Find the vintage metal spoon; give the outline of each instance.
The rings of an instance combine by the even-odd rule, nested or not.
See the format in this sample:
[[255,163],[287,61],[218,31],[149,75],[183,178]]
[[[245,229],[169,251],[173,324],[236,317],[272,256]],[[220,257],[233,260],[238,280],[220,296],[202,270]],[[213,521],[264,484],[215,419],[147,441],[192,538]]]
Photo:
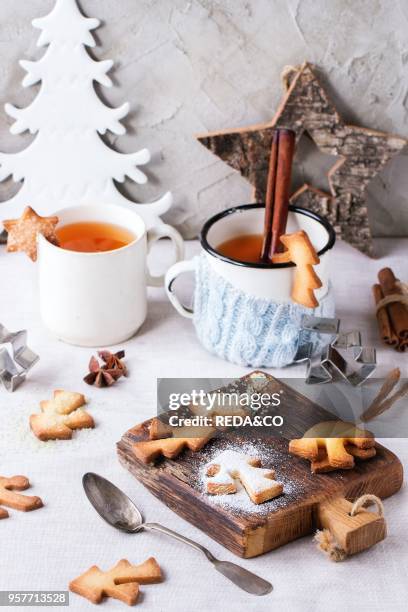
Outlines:
[[86,473],[83,477],[83,487],[89,500],[101,517],[113,527],[129,533],[137,533],[143,530],[156,530],[168,535],[202,552],[217,570],[239,587],[249,593],[256,595],[264,595],[270,592],[273,588],[272,584],[243,568],[233,563],[216,559],[211,552],[200,544],[173,531],[157,523],[144,523],[140,512],[132,501],[119,489],[108,480],[94,473]]

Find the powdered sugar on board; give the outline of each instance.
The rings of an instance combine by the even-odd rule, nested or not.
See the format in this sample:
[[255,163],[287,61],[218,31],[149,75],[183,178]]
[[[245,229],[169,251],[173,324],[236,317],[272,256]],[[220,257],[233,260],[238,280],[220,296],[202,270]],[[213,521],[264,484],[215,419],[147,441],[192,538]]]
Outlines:
[[[203,495],[209,504],[220,507],[239,515],[247,514],[266,515],[289,505],[294,501],[302,499],[304,492],[303,483],[295,482],[287,476],[285,466],[292,459],[288,455],[260,440],[241,443],[228,440],[222,440],[209,451],[201,452],[199,458],[196,453],[192,460],[197,466],[197,482],[193,483]],[[217,458],[219,453],[226,450],[230,450],[260,459],[263,468],[275,470],[276,474],[276,480],[283,484],[283,492],[280,496],[260,504],[253,503],[238,479],[235,481],[237,492],[225,495],[209,495],[206,491],[208,479],[206,472],[206,466]]]
[[282,494],[282,484],[278,482],[274,479],[275,471],[271,469],[267,469],[260,467],[258,458],[254,457],[228,449],[221,452],[218,456],[214,458],[214,462],[207,463],[207,492],[210,494],[231,494],[236,492],[236,481],[239,480],[244,487],[252,501],[257,504]]

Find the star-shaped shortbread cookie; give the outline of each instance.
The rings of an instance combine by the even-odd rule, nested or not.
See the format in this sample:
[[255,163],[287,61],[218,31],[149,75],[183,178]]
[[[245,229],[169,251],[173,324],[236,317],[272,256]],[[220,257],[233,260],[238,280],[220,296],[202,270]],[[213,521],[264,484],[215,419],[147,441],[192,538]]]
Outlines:
[[8,231],[7,248],[8,252],[24,251],[34,262],[37,258],[37,235],[41,234],[50,242],[54,244],[58,244],[55,228],[59,221],[58,216],[48,217],[41,217],[30,207],[26,207],[20,219],[3,221],[4,228]]

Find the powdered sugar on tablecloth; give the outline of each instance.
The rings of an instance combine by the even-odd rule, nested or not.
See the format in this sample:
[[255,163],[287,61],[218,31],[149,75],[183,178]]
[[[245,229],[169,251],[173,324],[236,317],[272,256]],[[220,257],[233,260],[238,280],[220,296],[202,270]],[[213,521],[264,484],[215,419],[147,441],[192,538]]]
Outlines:
[[[35,410],[31,407],[23,406],[25,407],[15,407],[7,413],[7,417],[1,418],[0,433],[0,454],[14,453],[41,452],[39,453],[67,452],[71,453],[83,447],[89,447],[89,445],[94,445],[109,444],[109,431],[98,423],[98,417],[95,418],[95,429],[84,429],[73,431],[73,436],[71,440],[52,440],[44,442],[38,439],[33,433],[30,428],[29,419],[31,414],[40,411]],[[94,412],[88,408],[92,407],[92,403],[85,408],[91,413]],[[100,402],[97,407],[100,408]]]

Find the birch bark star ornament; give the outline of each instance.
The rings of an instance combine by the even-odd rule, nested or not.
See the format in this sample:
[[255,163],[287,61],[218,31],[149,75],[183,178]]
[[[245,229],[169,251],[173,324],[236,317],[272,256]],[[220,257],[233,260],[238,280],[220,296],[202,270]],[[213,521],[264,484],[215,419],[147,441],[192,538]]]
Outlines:
[[99,19],[87,18],[81,13],[75,0],[57,0],[53,10],[45,17],[33,20],[33,26],[41,30],[37,46],[48,47],[39,61],[21,61],[20,65],[27,72],[22,85],[28,87],[41,82],[41,87],[36,97],[30,105],[21,109],[9,104],[4,105],[7,114],[15,120],[9,131],[14,135],[28,131],[37,136],[26,149],[14,154],[0,153],[0,182],[11,176],[15,182],[24,181],[17,194],[9,200],[0,204],[0,219],[17,217],[29,203],[39,214],[48,215],[75,202],[79,204],[116,204],[137,210],[144,220],[148,230],[157,223],[158,217],[169,209],[173,198],[169,192],[155,202],[142,206],[130,201],[117,190],[114,181],[123,182],[127,176],[138,184],[147,183],[147,176],[138,168],[150,162],[150,152],[146,149],[127,154],[119,153],[105,144],[100,137],[108,131],[116,135],[123,135],[127,131],[121,121],[129,112],[129,102],[117,108],[110,108],[101,101],[94,88],[95,82],[104,87],[112,87],[112,82],[108,74],[114,63],[110,60],[96,61],[87,53],[87,47],[95,47],[95,40],[90,32],[100,25]]
[[330,194],[306,184],[292,195],[291,203],[308,208],[326,217],[334,226],[339,237],[366,254],[373,255],[371,232],[369,225],[366,198],[366,190],[370,182],[384,167],[389,160],[400,152],[408,143],[407,139],[387,133],[345,124],[318,79],[311,64],[305,62],[301,67],[285,69],[283,76],[286,91],[275,115],[270,122],[232,130],[226,130],[198,135],[198,141],[244,176],[254,187],[254,202],[265,202],[269,157],[275,128],[288,128],[295,131],[298,142],[304,131],[308,134],[322,152],[339,158],[328,173]]

